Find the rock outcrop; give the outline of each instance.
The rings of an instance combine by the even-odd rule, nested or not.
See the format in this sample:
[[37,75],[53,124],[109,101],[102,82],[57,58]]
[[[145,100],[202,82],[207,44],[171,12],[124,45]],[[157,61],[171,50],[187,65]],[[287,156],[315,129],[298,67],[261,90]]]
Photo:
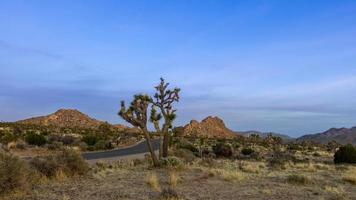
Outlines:
[[236,137],[236,134],[231,130],[226,127],[225,124],[222,119],[221,119],[217,117],[213,117],[209,116],[200,122],[193,120],[183,128],[183,135],[186,136],[193,136],[211,138],[231,138]]

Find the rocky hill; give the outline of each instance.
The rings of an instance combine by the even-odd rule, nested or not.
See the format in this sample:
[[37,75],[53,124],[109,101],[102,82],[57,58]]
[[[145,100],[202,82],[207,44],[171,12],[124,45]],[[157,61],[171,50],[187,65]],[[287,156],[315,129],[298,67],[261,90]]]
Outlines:
[[210,116],[199,122],[195,120],[190,121],[190,123],[183,127],[183,135],[188,136],[195,136],[211,138],[231,138],[236,137],[236,134],[225,126],[224,121],[217,117],[212,117]]
[[33,118],[17,121],[17,123],[35,124],[40,125],[51,125],[61,127],[70,127],[91,128],[95,128],[99,126],[104,123],[104,122],[91,118],[88,115],[84,114],[77,110],[73,109],[61,109],[57,111],[56,112],[46,116],[35,117]]
[[339,143],[344,144],[350,143],[356,145],[356,127],[352,127],[354,128],[332,128],[326,131],[321,133],[305,135],[297,139],[297,141],[311,141],[324,144],[334,140]]

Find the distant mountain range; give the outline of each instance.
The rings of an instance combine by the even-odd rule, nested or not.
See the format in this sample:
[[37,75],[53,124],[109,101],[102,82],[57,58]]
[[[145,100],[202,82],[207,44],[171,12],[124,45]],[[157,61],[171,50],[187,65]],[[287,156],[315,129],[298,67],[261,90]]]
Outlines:
[[297,141],[311,141],[324,144],[334,140],[335,141],[341,144],[345,144],[350,143],[354,145],[356,145],[356,127],[351,127],[353,128],[332,128],[326,131],[321,133],[305,135],[301,137],[298,138]]
[[[235,137],[238,135],[248,136],[252,134],[260,135],[261,138],[265,138],[269,134],[280,137],[286,142],[293,141],[301,142],[302,141],[311,141],[324,144],[334,140],[339,143],[344,144],[351,143],[356,145],[356,127],[350,128],[333,128],[321,133],[305,135],[295,139],[287,135],[276,133],[253,131],[243,131],[235,132],[227,128],[223,120],[217,117],[213,117],[209,116],[200,122],[193,120],[188,124],[183,127],[183,135],[190,136],[199,136],[211,138],[230,138]],[[17,121],[17,123],[22,123],[44,125],[49,125],[63,127],[97,128],[97,127],[106,122],[92,118],[85,114],[75,109],[61,109],[53,113],[45,116],[35,117],[23,120]],[[139,132],[139,129],[135,128],[130,128],[126,126],[118,124],[112,126],[120,130]]]

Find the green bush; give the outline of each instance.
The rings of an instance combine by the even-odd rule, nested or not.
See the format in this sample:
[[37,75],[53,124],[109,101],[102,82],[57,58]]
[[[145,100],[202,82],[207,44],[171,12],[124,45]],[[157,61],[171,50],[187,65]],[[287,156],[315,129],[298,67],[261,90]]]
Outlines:
[[30,161],[30,165],[35,169],[44,175],[48,177],[52,177],[58,172],[56,171],[60,171],[64,172],[67,176],[81,175],[85,175],[89,170],[89,166],[81,156],[81,155],[76,152],[72,150],[62,150],[62,151],[54,155],[52,155],[44,157],[37,157],[33,159]]
[[172,156],[173,155],[182,159],[186,162],[191,162],[195,160],[196,156],[195,157],[194,153],[187,149],[176,149],[172,152]]
[[339,148],[334,155],[334,162],[335,164],[346,163],[356,163],[356,148],[350,144],[343,146]]
[[94,146],[95,149],[97,150],[101,150],[112,149],[113,147],[109,141],[101,140],[99,140]]
[[82,139],[83,143],[84,142],[89,146],[93,146],[101,139],[96,135],[91,134],[84,136]]
[[160,160],[161,166],[165,167],[176,168],[183,166],[183,165],[182,161],[178,158],[174,156],[169,156],[171,157],[163,158]]
[[20,160],[20,159],[9,154],[3,153],[5,152],[0,152],[0,194],[10,192],[16,189],[23,190],[21,191],[29,189],[31,183],[30,178],[30,172],[29,168],[24,161]]
[[187,149],[193,152],[194,153],[198,153],[199,151],[199,149],[195,146],[189,142],[183,141],[181,142],[179,142],[178,147],[178,148]]
[[4,132],[6,133],[1,134],[3,133],[0,133],[0,143],[5,144],[7,144],[11,142],[16,141],[16,136],[13,134],[9,132]]
[[242,154],[247,156],[252,154],[253,152],[254,154],[254,150],[250,148],[243,148],[241,151]]
[[25,140],[28,144],[32,145],[41,146],[47,143],[47,142],[46,138],[42,135],[34,133],[35,132],[31,132],[26,135]]
[[88,146],[85,142],[81,142],[78,144],[79,148],[83,151],[86,151],[88,147]]
[[229,145],[221,143],[219,143],[214,146],[213,145],[213,150],[214,154],[218,157],[227,157],[227,158],[232,156],[233,152],[232,151],[232,147]]

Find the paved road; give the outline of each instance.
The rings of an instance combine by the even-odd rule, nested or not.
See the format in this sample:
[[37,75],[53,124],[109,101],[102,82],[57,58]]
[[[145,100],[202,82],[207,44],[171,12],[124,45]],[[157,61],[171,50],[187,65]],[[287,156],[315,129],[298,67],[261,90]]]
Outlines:
[[[91,152],[83,153],[82,155],[85,160],[90,160],[101,159],[117,157],[123,156],[127,156],[131,155],[140,154],[148,152],[148,149],[146,141],[144,141],[137,144],[137,145],[126,148],[112,150],[108,151],[96,152]],[[159,149],[159,141],[157,138],[156,140],[152,140],[152,145],[155,151]]]

